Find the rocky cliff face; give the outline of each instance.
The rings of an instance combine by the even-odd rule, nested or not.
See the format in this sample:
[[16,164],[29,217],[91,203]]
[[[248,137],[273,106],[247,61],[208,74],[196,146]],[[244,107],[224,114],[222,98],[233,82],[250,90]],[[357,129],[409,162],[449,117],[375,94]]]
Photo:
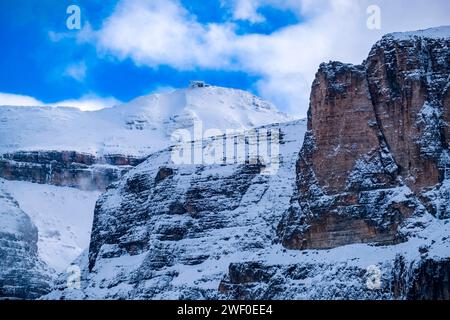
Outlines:
[[449,83],[450,67],[450,40],[445,38],[403,37],[392,35],[384,38],[374,46],[367,60],[364,64],[367,70],[367,80],[370,87],[371,98],[374,110],[378,120],[378,125],[388,146],[400,169],[399,173],[406,185],[418,193],[443,181],[446,169],[450,166],[448,159],[448,110],[449,106],[446,98]]
[[9,180],[26,181],[35,183],[74,187],[84,190],[105,190],[108,185],[118,180],[133,167],[144,161],[144,159],[131,156],[119,155],[106,155],[101,157],[97,157],[91,154],[72,151],[33,151],[25,152],[17,151],[19,152],[7,153],[0,156],[0,177]]
[[[268,165],[248,159],[246,163],[203,165],[177,165],[172,162],[172,151],[167,150],[151,155],[145,162],[134,169],[118,182],[110,186],[97,203],[89,252],[80,263],[84,271],[83,289],[79,291],[67,290],[63,275],[49,298],[168,299],[201,299],[218,297],[218,284],[226,273],[230,262],[258,256],[261,251],[272,244],[276,236],[275,228],[290,200],[295,180],[292,174],[305,130],[305,121],[300,121],[262,128],[280,140],[280,151],[279,168],[274,175],[261,174]],[[233,145],[246,146],[246,150],[255,146],[248,135],[232,136]],[[204,151],[214,144],[215,139],[204,141]]]
[[448,97],[450,69],[450,39],[400,34],[386,36],[374,46],[363,65],[357,66],[333,62],[321,65],[312,88],[307,134],[297,165],[297,177],[298,193],[294,200],[296,204],[290,209],[279,228],[285,246],[292,249],[327,248],[358,242],[375,242],[381,244],[391,244],[403,241],[405,236],[403,227],[407,218],[423,214],[425,210],[438,217],[450,217],[449,190],[441,187],[448,176],[450,166],[448,132]]
[[36,227],[32,223],[30,219],[19,207],[16,201],[7,193],[0,188],[0,218],[2,222],[0,226],[0,299],[35,299],[50,291],[50,286],[52,278],[49,268],[38,257],[37,250],[38,232]]

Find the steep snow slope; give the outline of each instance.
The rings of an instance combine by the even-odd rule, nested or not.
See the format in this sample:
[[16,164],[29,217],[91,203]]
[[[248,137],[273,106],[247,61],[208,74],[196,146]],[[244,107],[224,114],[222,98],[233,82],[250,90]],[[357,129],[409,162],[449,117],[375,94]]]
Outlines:
[[[64,271],[71,262],[80,255],[82,251],[88,248],[92,224],[92,220],[95,204],[100,192],[90,191],[82,191],[72,188],[29,183],[29,182],[10,181],[0,180],[0,186],[15,198],[21,209],[27,213],[38,230],[38,251],[39,257],[55,270],[59,272]],[[0,227],[4,224],[1,222]]]
[[410,40],[414,38],[418,38],[439,39],[450,38],[450,26],[442,26],[440,27],[430,28],[416,31],[406,32],[397,32],[386,35],[386,37],[390,37],[399,40]]
[[226,129],[244,129],[267,124],[292,120],[286,115],[279,112],[270,104],[244,91],[217,87],[183,89],[163,94],[154,94],[138,98],[127,104],[92,112],[85,112],[72,108],[32,107],[0,107],[0,153],[11,152],[19,150],[67,150],[90,153],[95,155],[116,154],[139,156],[146,155],[171,145],[171,134],[178,128],[190,129],[195,121],[202,121],[204,130],[209,128]]

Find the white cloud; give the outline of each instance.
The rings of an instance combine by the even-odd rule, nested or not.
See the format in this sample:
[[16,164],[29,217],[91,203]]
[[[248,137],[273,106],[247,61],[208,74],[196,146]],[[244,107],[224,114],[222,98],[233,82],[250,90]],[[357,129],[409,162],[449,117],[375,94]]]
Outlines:
[[[325,0],[304,1],[306,0],[222,0],[221,2],[223,7],[230,8],[232,12],[232,16],[234,20],[246,20],[252,23],[261,23],[266,21],[266,18],[258,11],[263,7],[269,6],[277,9],[286,10],[290,10],[299,17],[305,10],[309,11],[317,7],[317,3],[320,7],[320,2]],[[306,6],[302,3],[307,2]]]
[[55,103],[47,104],[55,107],[74,107],[84,111],[93,111],[102,109],[107,108],[121,104],[122,102],[112,97],[99,97],[93,94],[88,94],[90,95],[85,95],[78,99],[74,99],[66,100]]
[[84,111],[92,111],[110,107],[121,104],[120,101],[112,97],[98,97],[97,95],[91,94],[85,95],[78,99],[74,99],[66,100],[54,103],[45,103],[34,98],[29,96],[20,95],[4,93],[0,93],[0,106],[19,106],[23,107],[38,106],[65,107],[74,107]]
[[59,32],[49,31],[48,33],[48,37],[50,41],[54,42],[58,42],[62,40],[66,39],[70,37],[70,34],[68,33],[63,33]]
[[130,57],[138,64],[143,64],[151,66],[157,66],[161,64],[166,64],[182,69],[190,69],[195,66],[199,66],[211,68],[216,67],[224,67],[229,64],[230,48],[228,44],[234,40],[229,38],[234,35],[231,25],[219,25],[215,24],[203,25],[197,23],[193,17],[175,1],[167,0],[156,0],[150,1],[138,0],[120,1],[113,15],[105,21],[100,32],[90,32],[90,37],[85,29],[83,33],[83,40],[95,41],[100,52],[112,53],[121,59]]
[[[292,10],[303,17],[303,22],[290,26],[268,35],[258,34],[236,34],[234,23],[210,24],[201,24],[175,0],[122,0],[114,12],[104,23],[100,30],[84,30],[84,41],[93,41],[101,54],[112,54],[120,59],[131,58],[138,65],[144,64],[153,67],[168,65],[181,70],[194,69],[199,67],[220,70],[239,70],[259,75],[263,78],[256,84],[260,95],[273,101],[282,109],[295,114],[304,116],[307,110],[310,87],[319,64],[324,61],[339,60],[344,62],[359,63],[366,57],[371,45],[385,33],[396,31],[405,31],[450,24],[450,2],[446,0],[430,0],[425,2],[421,0],[286,0],[237,0],[232,2],[234,19],[244,19],[255,22],[261,21],[264,17],[259,17],[258,8],[265,5]],[[382,17],[382,30],[370,30],[366,27],[367,7],[374,4],[380,6]]]
[[258,13],[258,9],[260,5],[260,1],[256,0],[238,0],[234,2],[233,15],[234,20],[247,20],[253,23],[260,23],[265,21],[265,17]]
[[78,63],[71,64],[67,67],[64,73],[64,75],[72,78],[80,82],[84,80],[86,76],[87,69],[86,65],[84,61],[82,61]]
[[0,93],[0,105],[13,106],[40,106],[44,103],[32,97],[21,95],[12,94],[4,93]]

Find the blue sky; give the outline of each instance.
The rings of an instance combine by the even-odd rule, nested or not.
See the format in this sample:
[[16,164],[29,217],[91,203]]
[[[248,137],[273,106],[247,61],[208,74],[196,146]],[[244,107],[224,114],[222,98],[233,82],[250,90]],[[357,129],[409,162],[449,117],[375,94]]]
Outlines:
[[[0,5],[0,39],[2,46],[0,53],[0,104],[7,104],[22,103],[25,97],[32,103],[49,104],[65,102],[75,105],[84,101],[108,105],[121,101],[126,102],[140,95],[177,88],[186,87],[190,79],[202,79],[211,84],[248,90],[273,102],[282,110],[301,116],[306,114],[310,86],[316,70],[321,61],[336,60],[357,63],[362,61],[373,43],[385,33],[393,31],[403,31],[448,24],[449,1],[441,0],[420,1],[316,0],[119,0],[1,0]],[[380,30],[370,30],[366,28],[367,7],[375,2],[381,9],[383,26]],[[67,7],[74,4],[81,8],[81,30],[68,30],[66,26]]]
[[[138,66],[130,59],[118,60],[111,56],[98,56],[95,47],[90,44],[79,44],[75,38],[78,31],[69,31],[66,26],[66,10],[69,5],[76,4],[81,8],[82,25],[88,23],[94,28],[100,28],[103,20],[113,13],[118,0],[42,0],[38,1],[28,0],[0,1],[0,42],[9,44],[0,51],[0,92],[31,96],[41,101],[50,103],[70,99],[75,99],[87,94],[94,93],[99,96],[112,96],[121,101],[127,101],[137,96],[168,87],[185,87],[191,79],[202,79],[216,85],[240,88],[254,92],[254,83],[259,79],[258,75],[236,70],[213,70],[202,68],[180,71],[168,65],[154,67]],[[223,6],[219,0],[197,1],[183,0],[182,4],[203,23],[218,22],[227,22],[232,14],[230,9]],[[253,24],[245,21],[238,21],[237,25],[239,32],[243,34],[251,32],[268,33],[298,21],[291,12],[266,7],[261,9],[272,18],[264,23]],[[82,60],[88,70],[82,82],[64,74],[67,67]],[[48,37],[50,32],[59,33],[72,33],[74,37],[55,42]]]

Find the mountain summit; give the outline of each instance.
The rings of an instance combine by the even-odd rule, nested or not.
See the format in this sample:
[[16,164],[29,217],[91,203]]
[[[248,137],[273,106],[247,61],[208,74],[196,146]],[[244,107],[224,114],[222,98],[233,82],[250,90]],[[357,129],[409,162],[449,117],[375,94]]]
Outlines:
[[137,98],[128,103],[97,111],[89,112],[71,108],[35,107],[22,107],[0,106],[0,153],[19,151],[54,150],[83,152],[95,155],[115,154],[143,156],[162,149],[172,144],[171,135],[177,129],[191,129],[195,121],[202,122],[204,130],[211,129],[238,129],[242,130],[276,122],[285,122],[293,119],[287,115],[280,112],[271,104],[245,91],[212,86],[174,90],[173,92],[153,94]]

